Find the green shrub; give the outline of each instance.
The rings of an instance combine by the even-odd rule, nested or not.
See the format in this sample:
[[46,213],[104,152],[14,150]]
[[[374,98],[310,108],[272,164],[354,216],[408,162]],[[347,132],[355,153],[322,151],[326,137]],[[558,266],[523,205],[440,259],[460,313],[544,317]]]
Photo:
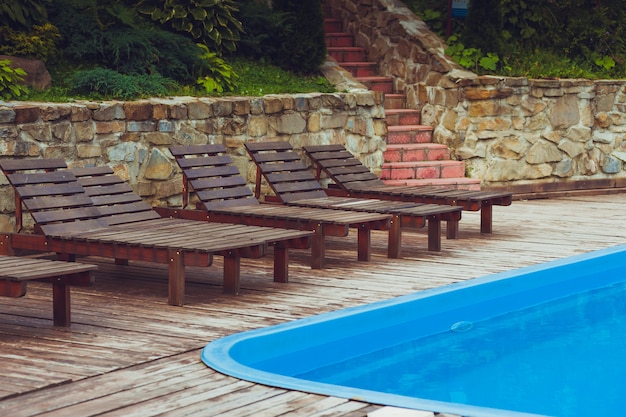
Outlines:
[[231,0],[138,0],[136,4],[139,11],[144,14],[148,15],[155,21],[168,25],[176,31],[188,34],[196,41],[204,44],[210,49],[218,52],[227,51],[234,51],[242,29],[241,22],[234,16],[238,10],[236,1]]
[[53,25],[49,23],[41,25],[33,25],[31,32],[14,31],[9,26],[0,26],[0,54],[32,58],[47,61],[49,57],[57,52],[55,44],[61,38],[58,29]]
[[29,30],[35,24],[47,22],[47,13],[45,3],[51,3],[51,0],[2,0],[0,3],[0,26],[7,26],[17,30]]
[[27,91],[27,88],[21,84],[27,72],[20,68],[11,68],[9,60],[0,60],[0,97],[4,100],[8,100],[19,97]]
[[100,98],[111,99],[129,100],[155,96],[163,96],[167,95],[169,90],[175,87],[176,84],[171,80],[163,77],[157,74],[153,75],[125,75],[109,69],[96,68],[91,70],[78,71],[70,78],[69,83],[71,86],[71,90],[79,94],[91,95],[95,94],[100,96]]
[[206,64],[206,70],[207,74],[200,77],[197,81],[208,93],[217,92],[219,93],[232,91],[236,89],[238,76],[231,66],[229,65],[214,52],[210,52],[206,45],[199,45],[204,51],[202,58]]
[[282,34],[289,34],[294,32],[295,16],[293,12],[282,12],[274,10],[266,3],[255,0],[243,0],[240,9],[240,16],[242,24],[245,29],[238,44],[237,56],[247,57],[276,65],[280,64],[283,48],[282,39],[286,36]]
[[277,62],[282,68],[299,73],[306,74],[316,73],[326,57],[326,51],[324,27],[324,21],[320,0],[301,1],[297,0],[273,0],[272,6],[275,11],[282,13],[293,13],[295,22],[290,31],[283,32],[280,41],[282,45],[281,55]]

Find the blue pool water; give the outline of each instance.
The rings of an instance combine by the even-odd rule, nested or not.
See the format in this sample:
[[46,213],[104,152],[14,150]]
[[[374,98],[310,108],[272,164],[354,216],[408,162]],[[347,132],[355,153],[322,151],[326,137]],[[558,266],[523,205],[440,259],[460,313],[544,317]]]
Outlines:
[[374,403],[479,417],[536,415],[574,417],[623,414],[626,406],[626,245],[509,272],[485,277],[364,306],[338,311],[263,329],[233,335],[208,344],[202,354],[202,361],[218,371],[244,379],[275,386],[361,400]]

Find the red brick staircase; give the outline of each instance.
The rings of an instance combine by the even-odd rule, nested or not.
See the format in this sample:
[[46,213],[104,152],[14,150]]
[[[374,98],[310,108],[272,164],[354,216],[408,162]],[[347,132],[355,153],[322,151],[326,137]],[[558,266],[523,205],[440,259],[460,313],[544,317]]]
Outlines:
[[480,180],[465,178],[465,164],[461,161],[451,160],[448,146],[432,143],[433,127],[421,125],[421,113],[417,110],[405,108],[405,95],[394,92],[392,78],[378,75],[378,63],[368,62],[365,49],[354,45],[354,38],[351,34],[343,32],[342,24],[339,19],[325,18],[326,41],[328,54],[360,82],[372,90],[385,92],[384,107],[388,126],[387,149],[384,154],[384,163],[382,168],[381,177],[387,184],[410,185],[433,185],[451,188],[474,190],[480,190]]

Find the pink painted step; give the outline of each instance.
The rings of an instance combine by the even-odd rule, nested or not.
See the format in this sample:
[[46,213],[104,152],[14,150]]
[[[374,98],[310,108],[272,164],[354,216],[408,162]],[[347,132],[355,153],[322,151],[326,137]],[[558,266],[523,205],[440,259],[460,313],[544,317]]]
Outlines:
[[449,161],[396,162],[383,164],[381,172],[381,178],[392,180],[421,179],[446,178],[465,177],[465,165],[463,161],[457,161],[447,160]]
[[425,143],[430,143],[432,138],[433,126],[415,125],[397,125],[395,126],[388,126],[387,141],[388,144],[402,144]]
[[335,59],[338,63],[349,62],[361,62],[366,61],[366,53],[364,48],[360,47],[327,47],[327,51],[328,55]]
[[324,27],[325,33],[334,33],[341,32],[343,31],[343,27],[342,22],[340,19],[334,18],[325,18],[324,21]]
[[393,84],[392,79],[388,77],[374,76],[367,77],[357,77],[356,79],[363,84],[369,89],[373,91],[380,91],[385,93],[389,93],[393,92]]
[[401,186],[436,186],[444,188],[453,189],[477,191],[481,191],[481,184],[479,179],[468,178],[462,177],[464,178],[454,178],[432,179],[417,179],[409,180],[411,179],[399,180],[383,180],[385,184]]
[[374,76],[378,74],[378,65],[374,62],[342,62],[341,67],[348,71],[355,77],[367,77]]
[[388,125],[419,125],[421,121],[421,115],[420,111],[412,109],[400,108],[402,109],[389,109],[385,108],[386,121]]
[[384,107],[386,111],[394,109],[404,109],[406,104],[406,99],[404,94],[394,93],[389,93],[384,95]]
[[384,162],[408,162],[431,161],[439,161],[450,160],[450,150],[446,145],[433,143],[420,143],[416,144],[395,144],[387,145],[387,149],[384,152]]
[[326,33],[326,45],[329,47],[350,47],[354,46],[354,38],[352,34],[348,33],[340,32],[335,33]]

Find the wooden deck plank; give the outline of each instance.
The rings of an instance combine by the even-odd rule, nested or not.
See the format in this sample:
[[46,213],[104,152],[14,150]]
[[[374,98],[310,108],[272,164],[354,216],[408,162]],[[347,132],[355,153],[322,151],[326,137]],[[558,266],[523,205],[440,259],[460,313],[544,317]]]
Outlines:
[[167,292],[167,266],[131,261],[128,266],[116,265],[111,259],[87,258],[78,260],[99,265],[94,287],[72,288],[73,322],[71,329],[57,329],[50,326],[50,286],[42,283],[29,284],[29,291],[23,299],[0,298],[0,415],[25,416],[108,415],[153,416],[161,414],[212,415],[212,409],[225,416],[296,416],[327,415],[346,417],[364,416],[379,406],[359,402],[274,388],[239,381],[213,371],[200,362],[200,351],[207,342],[228,334],[288,321],[319,313],[376,301],[450,283],[626,243],[626,231],[623,227],[626,193],[603,196],[580,196],[549,200],[516,201],[509,208],[494,207],[494,233],[486,236],[473,226],[481,224],[479,213],[464,213],[462,220],[470,226],[460,231],[459,239],[442,241],[442,252],[428,252],[425,247],[427,237],[423,229],[408,231],[402,235],[408,248],[403,259],[387,259],[384,230],[372,232],[372,260],[365,266],[352,260],[356,235],[345,238],[328,237],[328,269],[312,270],[308,264],[308,254],[302,250],[292,250],[289,284],[272,282],[272,257],[242,260],[242,291],[238,297],[222,294],[222,259],[216,259],[214,268],[189,267],[187,273],[187,304],[183,307],[164,305],[163,298]]

